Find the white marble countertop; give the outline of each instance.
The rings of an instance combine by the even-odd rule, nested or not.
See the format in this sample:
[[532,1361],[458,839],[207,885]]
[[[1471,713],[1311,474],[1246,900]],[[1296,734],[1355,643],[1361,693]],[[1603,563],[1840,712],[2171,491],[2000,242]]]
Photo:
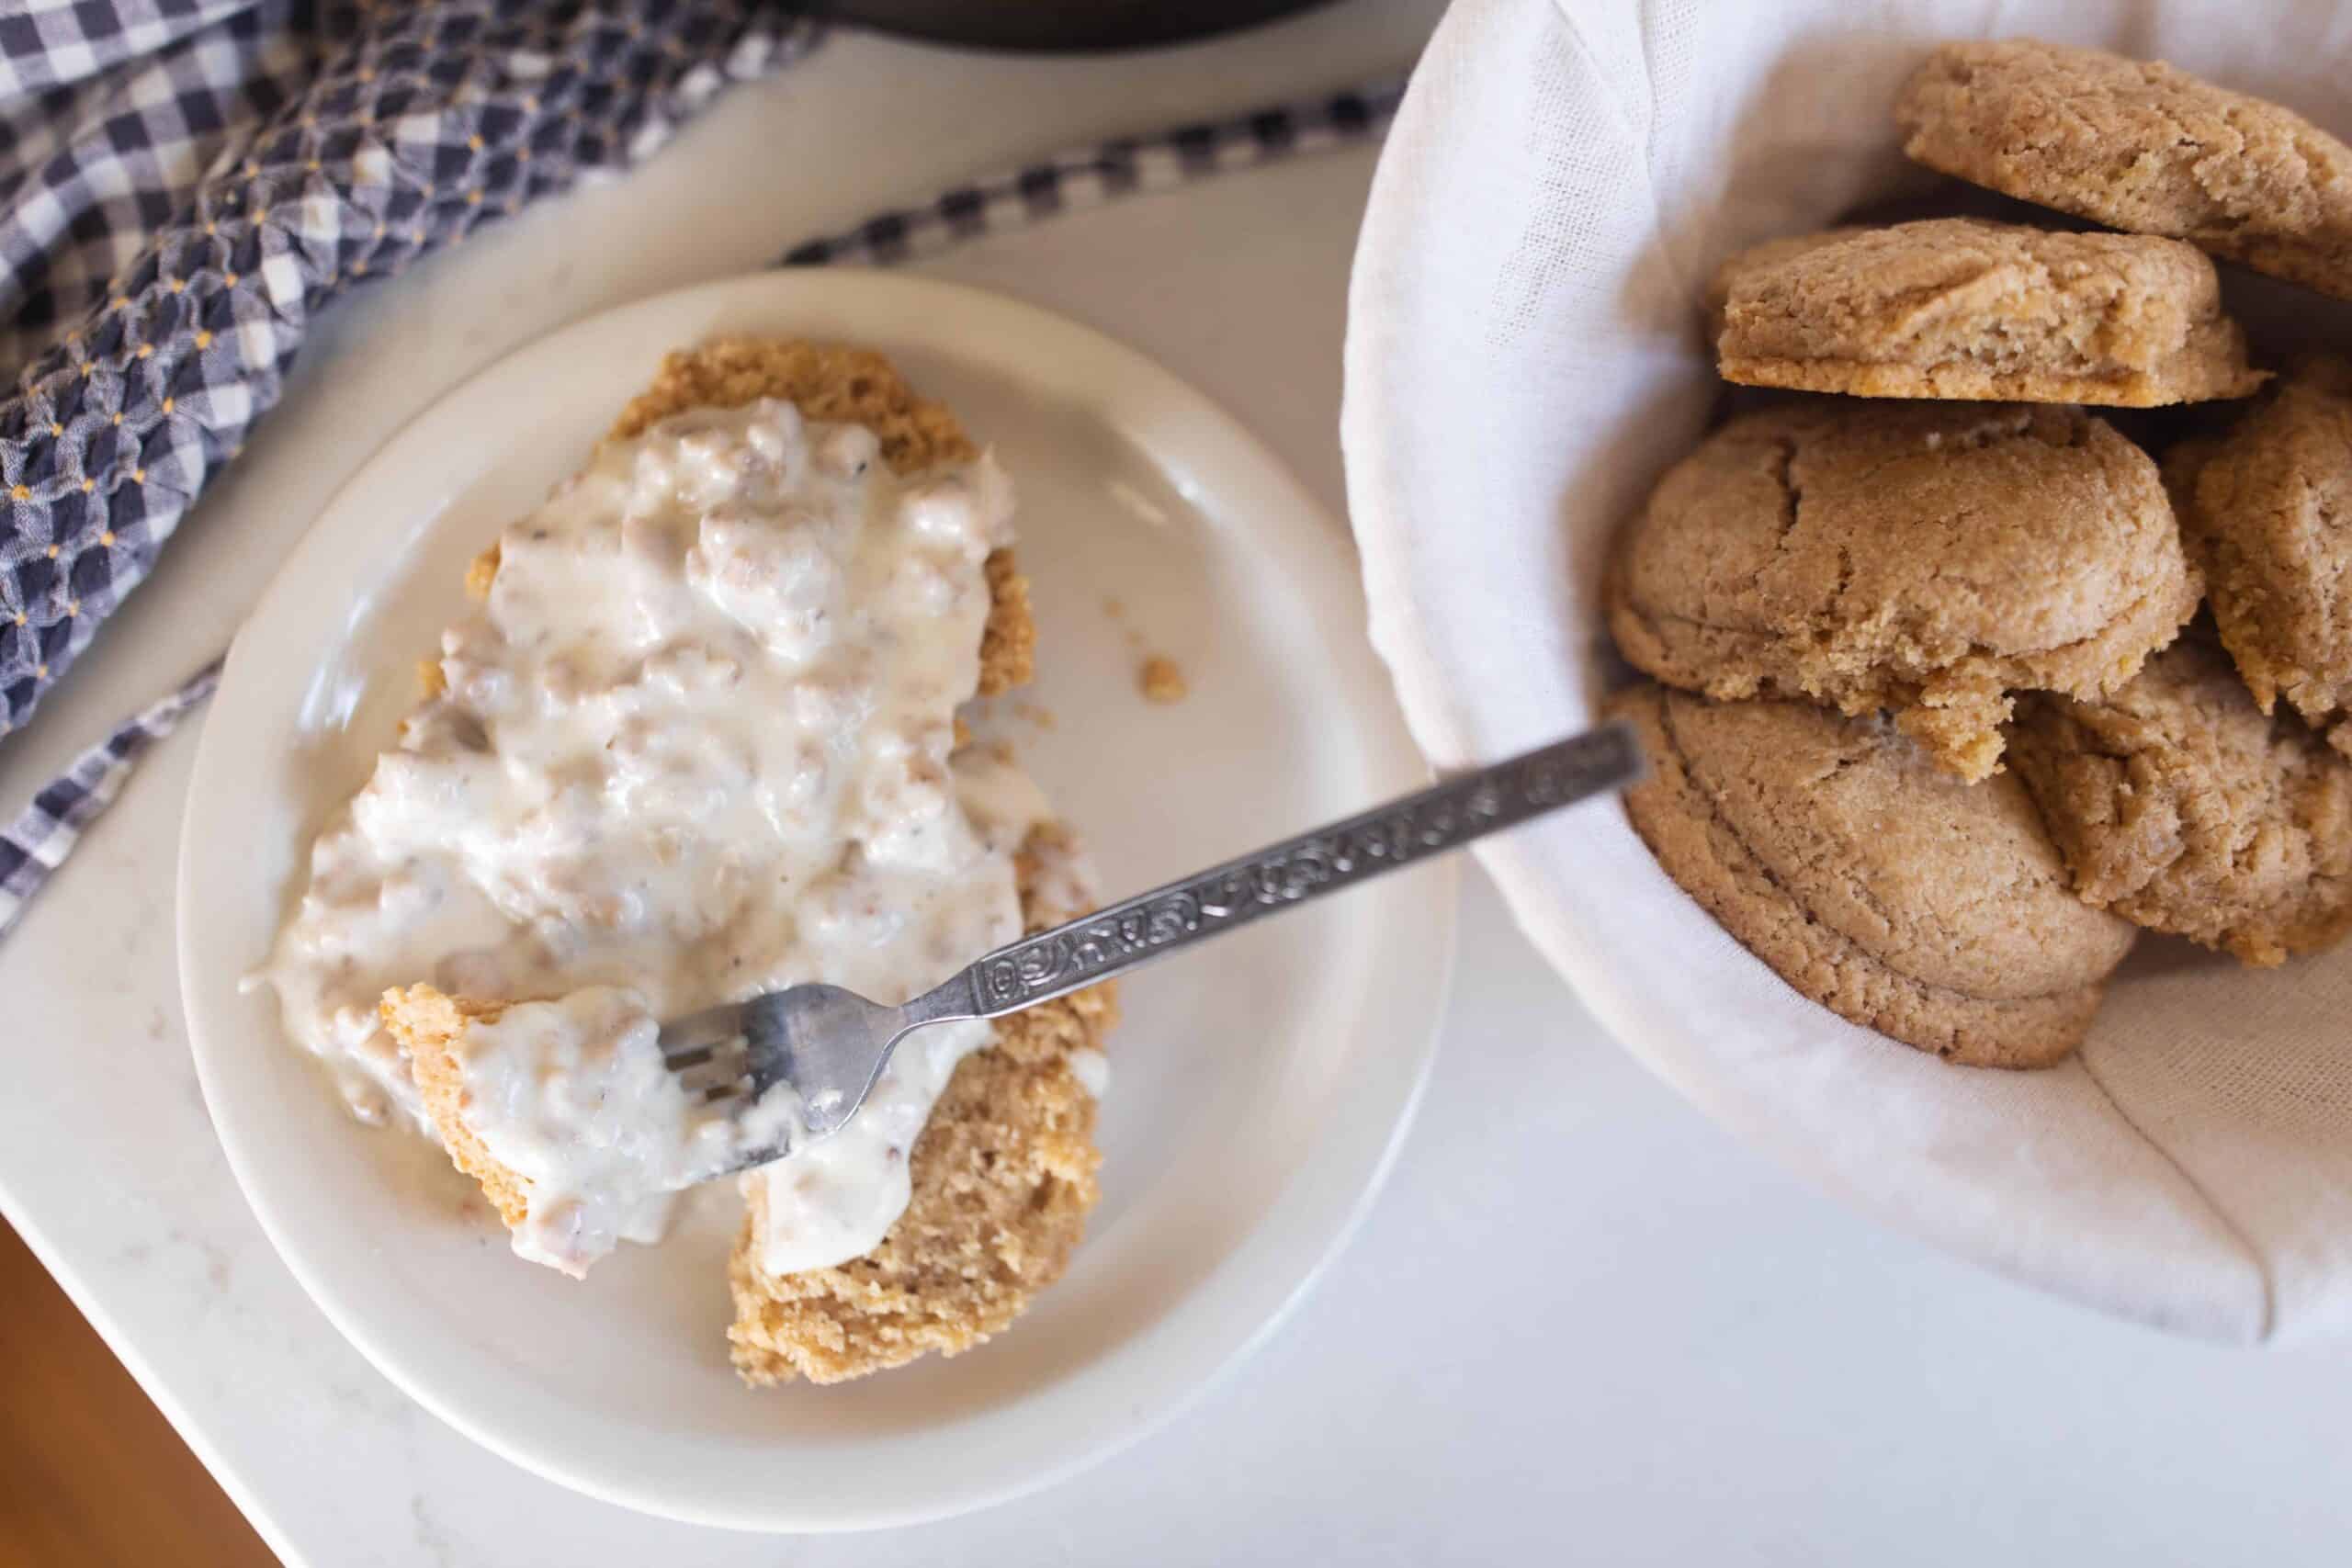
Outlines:
[[[1621,1562],[2342,1562],[2352,1549],[2352,1347],[2256,1354],[2176,1342],[2026,1293],[1866,1224],[1761,1162],[1639,1072],[1543,968],[1475,876],[1464,909],[1462,965],[1434,1081],[1398,1167],[1364,1230],[1296,1315],[1238,1375],[1158,1436],[1072,1483],[962,1521],[852,1540],[767,1540],[690,1529],[579,1498],[482,1452],[398,1394],[334,1333],[266,1246],[217,1152],[185,1050],[173,959],[172,882],[194,728],[163,746],[0,955],[11,1088],[0,1100],[0,1204],[281,1555],[308,1564],[761,1564],[1261,1561],[1497,1562],[1527,1552]],[[1084,63],[969,57],[845,36],[773,84],[735,93],[635,178],[537,211],[339,310],[313,338],[283,406],[31,731],[0,755],[0,811],[10,811],[62,758],[220,646],[328,492],[400,423],[461,378],[549,327],[633,297],[759,265],[787,243],[1035,152],[1334,85],[1408,62],[1437,14],[1433,0],[1360,0],[1235,42]],[[1236,410],[1340,513],[1336,412],[1345,271],[1373,157],[1360,149],[1126,204],[955,251],[922,270],[1019,294],[1132,341]]]

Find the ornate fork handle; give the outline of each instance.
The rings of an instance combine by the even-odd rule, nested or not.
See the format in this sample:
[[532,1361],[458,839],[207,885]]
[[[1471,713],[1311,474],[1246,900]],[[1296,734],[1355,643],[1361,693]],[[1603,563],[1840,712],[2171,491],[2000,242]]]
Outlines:
[[1368,811],[1274,844],[997,950],[906,1007],[909,1021],[1001,1016],[1072,992],[1272,912],[1340,890],[1637,778],[1643,769],[1639,742],[1627,726],[1614,724],[1453,778]]

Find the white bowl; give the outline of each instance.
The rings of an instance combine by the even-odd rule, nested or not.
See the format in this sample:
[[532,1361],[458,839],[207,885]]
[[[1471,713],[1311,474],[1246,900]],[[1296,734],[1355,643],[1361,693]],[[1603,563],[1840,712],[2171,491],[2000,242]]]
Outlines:
[[[1342,440],[1374,632],[1418,739],[1441,767],[1494,757],[1585,723],[1611,672],[1597,591],[1606,541],[1701,432],[1718,389],[1698,325],[1700,285],[1723,254],[1769,234],[1801,232],[1909,180],[1891,108],[1900,84],[1939,40],[2000,28],[2163,57],[2352,130],[2351,18],[2321,3],[2239,6],[2226,28],[2193,4],[1890,1],[1862,9],[1824,0],[1764,6],[1460,0],[1422,60],[1385,151],[1359,247],[1351,310]],[[1588,813],[1532,827],[1478,849],[1533,941],[1625,1045],[1714,1117],[1878,1215],[2013,1276],[2143,1321],[2228,1340],[2344,1331],[2352,1316],[2352,948],[2262,976],[2167,940],[2142,943],[2076,1062],[2032,1076],[1954,1069],[1847,1024],[1781,983],[1665,878],[1619,813]],[[2298,294],[2294,321],[2352,350],[2346,310]],[[2233,276],[2233,299],[2275,318],[2283,289]]]
[[[1261,926],[1130,982],[1102,1124],[1104,1197],[1069,1272],[1011,1333],[971,1353],[839,1387],[748,1392],[727,1365],[724,1259],[738,1205],[722,1190],[660,1249],[625,1248],[582,1285],[519,1261],[437,1147],[348,1121],[315,1066],[280,1035],[271,997],[238,993],[300,888],[311,832],[361,781],[413,695],[413,661],[460,606],[463,562],[573,467],[668,348],[736,332],[823,337],[881,348],[1000,451],[1021,492],[1021,561],[1033,581],[1044,658],[1032,702],[1057,718],[996,716],[1091,847],[1109,894],[1140,888],[1414,785],[1426,777],[1360,631],[1362,608],[1341,533],[1265,450],[1206,400],[1128,349],[1046,313],[978,292],[888,275],[789,271],[650,299],[556,333],[447,395],[359,470],[292,556],[238,638],[207,722],[188,805],[180,886],[181,973],[197,1065],[222,1146],[263,1227],[323,1312],[390,1378],[443,1418],[518,1463],[592,1495],[673,1517],[749,1529],[827,1530],[938,1517],[1044,1484],[1136,1438],[1195,1394],[1271,1328],[1346,1235],[1386,1168],[1425,1075],[1452,948],[1453,873],[1436,865]],[[1142,701],[1131,634],[1181,662],[1193,691],[1180,707]]]

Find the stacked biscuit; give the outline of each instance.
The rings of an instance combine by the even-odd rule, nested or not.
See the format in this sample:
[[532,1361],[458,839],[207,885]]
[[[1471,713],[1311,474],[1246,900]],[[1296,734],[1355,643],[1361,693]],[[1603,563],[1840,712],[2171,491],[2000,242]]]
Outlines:
[[[1705,301],[1722,374],[1731,383],[1801,392],[1729,420],[1667,475],[1615,547],[1605,590],[1612,635],[1648,682],[1612,699],[1645,737],[1656,774],[1628,797],[1634,825],[1672,876],[1792,986],[1851,1020],[1954,1062],[2020,1067],[2056,1063],[2081,1041],[2111,973],[2143,928],[2176,933],[2268,967],[2352,930],[2352,365],[2311,356],[2266,390],[2208,253],[2352,299],[2352,150],[2286,109],[2210,85],[2164,65],[2022,40],[1946,45],[1911,80],[1897,108],[1910,156],[1935,169],[2123,233],[1945,218],[1774,240],[1726,261]],[[2261,395],[2190,432],[2142,429],[2164,463],[2086,407],[2220,405]]]

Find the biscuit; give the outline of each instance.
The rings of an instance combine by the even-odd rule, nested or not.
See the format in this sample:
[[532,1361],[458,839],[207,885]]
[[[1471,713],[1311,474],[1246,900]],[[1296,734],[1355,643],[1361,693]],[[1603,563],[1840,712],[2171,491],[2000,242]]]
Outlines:
[[1645,683],[1607,705],[1641,732],[1654,772],[1625,796],[1632,823],[1668,873],[1739,942],[1801,993],[1854,1022],[1956,1064],[2028,1068],[2057,1063],[2079,1044],[2102,998],[2105,980],[2136,937],[2132,925],[2078,900],[2021,784],[2007,774],[1973,786],[1951,778],[1883,719],[1845,717],[1808,705],[1768,702],[1716,704]]
[[[1070,1050],[1100,1047],[1116,1012],[1108,990],[1098,989],[998,1021],[991,1045],[959,1064],[910,1156],[910,1203],[874,1252],[834,1267],[777,1277],[758,1267],[749,1214],[729,1262],[730,1353],[740,1376],[755,1386],[792,1380],[836,1382],[898,1366],[926,1353],[956,1354],[1003,1330],[1066,1267],[1096,1198],[1093,1102],[1068,1063]],[[669,355],[652,386],[625,409],[611,434],[623,439],[672,414],[700,406],[737,407],[763,397],[789,398],[808,418],[864,423],[880,437],[885,460],[900,474],[978,455],[948,409],[917,396],[887,359],[869,351],[754,339],[725,340]],[[1032,676],[1036,636],[1025,584],[1004,549],[986,561],[992,603],[980,649],[979,694],[995,694],[1026,682]],[[1035,906],[1038,850],[1058,841],[1057,831],[1042,829],[1018,862],[1024,908]]]
[[[744,1381],[761,1387],[804,1376],[815,1382],[838,1382],[898,1366],[926,1353],[955,1355],[1004,1330],[1066,1268],[1096,1199],[1095,1100],[1072,1064],[1072,1052],[1100,1049],[1116,1016],[1113,989],[1104,986],[998,1021],[989,1045],[958,1064],[911,1155],[910,1205],[872,1252],[833,1267],[775,1276],[760,1268],[755,1243],[765,1187],[747,1182],[750,1209],[728,1265],[735,1318],[729,1333],[731,1357]],[[386,993],[382,1017],[408,1054],[423,1099],[455,1167],[476,1180],[510,1230],[528,1218],[530,1181],[496,1159],[469,1122],[457,1045],[470,1022],[495,1021],[509,1004],[448,997],[424,985]],[[1039,929],[1069,913],[1038,905],[1038,855],[1067,847],[1061,829],[1038,829],[1017,863],[1023,902]]]
[[2291,716],[2265,717],[2219,647],[2193,634],[2152,659],[2135,679],[2107,698],[2089,701],[2038,694],[2023,702],[2010,746],[2015,766],[2067,863],[2078,895],[2149,929],[2174,932],[2265,967],[2329,944],[2352,929],[2352,764]]
[[1719,698],[1802,697],[1857,714],[1885,707],[1950,770],[1973,780],[1996,771],[2011,691],[2040,688],[2093,696],[2124,682],[2192,615],[2199,595],[2154,464],[2105,423],[2074,409],[2039,405],[1811,402],[1749,414],[1724,425],[1668,473],[1612,552],[1605,592],[1611,633],[1629,661],[1664,682]]
[[2166,468],[2188,549],[2204,574],[2221,636],[2263,712],[2270,713],[2280,697],[2352,756],[2352,366],[2335,358],[2314,358],[2301,365],[2278,389],[2220,439],[2186,443],[2167,457]]
[[1716,275],[1724,303],[1718,346],[1721,375],[1735,383],[1874,397],[2073,402],[2142,407],[2251,395],[2265,378],[2247,365],[2245,333],[2223,313],[2213,264],[2191,245],[2147,236],[2057,231],[1952,218],[1777,241],[1734,256]]
[[[833,1382],[897,1366],[927,1352],[953,1354],[1003,1330],[1065,1269],[1095,1200],[1094,1102],[1069,1059],[1076,1049],[1100,1050],[1117,1014],[1112,987],[1100,987],[996,1022],[990,1044],[960,1063],[910,1156],[910,1203],[874,1252],[833,1268],[776,1277],[758,1268],[749,1216],[729,1261],[731,1357],[741,1378],[757,1386],[795,1379]],[[625,408],[611,434],[627,439],[663,418],[700,406],[738,407],[765,396],[790,400],[807,418],[862,422],[880,436],[884,460],[901,474],[978,455],[949,411],[917,396],[888,361],[871,352],[785,341],[729,339],[669,355],[651,387]],[[495,1016],[503,1005],[413,987],[387,997],[384,1015],[410,1050],[423,1096],[456,1166],[477,1180],[510,1227],[527,1213],[523,1179],[495,1159],[464,1123],[452,1044],[471,1018]],[[1036,636],[1026,585],[1006,549],[985,561],[991,602],[980,649],[978,691],[998,694],[1030,680]],[[1072,852],[1060,828],[1035,828],[1014,863],[1023,909],[1040,926],[1080,913],[1043,905],[1044,861]],[[485,595],[500,564],[494,547],[469,568],[468,591]],[[428,693],[439,667],[426,664]]]
[[495,1021],[511,1004],[503,1001],[448,997],[428,985],[387,990],[380,1003],[380,1019],[405,1052],[425,1109],[455,1168],[475,1179],[510,1230],[522,1226],[528,1215],[531,1181],[504,1165],[487,1147],[466,1118],[467,1096],[457,1046],[472,1021]]
[[2134,232],[2171,237],[2338,298],[2352,298],[2352,148],[2293,112],[2265,100],[2214,86],[2169,65],[2027,39],[1950,42],[1936,51],[1905,87],[1895,112],[1911,159],[2009,195]]
[[[745,1382],[762,1386],[799,1378],[828,1384],[889,1369],[931,1353],[952,1357],[1004,1330],[1065,1269],[1096,1200],[1095,1100],[1072,1061],[1077,1051],[1099,1051],[1117,1015],[1113,988],[1099,987],[997,1020],[991,1044],[960,1063],[911,1152],[910,1204],[872,1252],[832,1267],[774,1276],[760,1267],[755,1241],[763,1188],[749,1183],[752,1204],[729,1263],[735,1319],[728,1332],[733,1363]],[[1079,912],[1049,907],[1041,890],[1040,857],[1066,852],[1067,841],[1058,829],[1040,829],[1015,863],[1024,913],[1033,932]]]
[[[699,407],[736,408],[767,396],[793,402],[807,419],[864,423],[878,436],[885,460],[900,476],[944,464],[972,461],[980,454],[946,407],[918,396],[887,357],[869,350],[787,340],[726,338],[667,355],[653,383],[626,406],[606,438],[631,438],[662,419]],[[999,548],[983,562],[992,603],[983,634],[978,695],[999,695],[1033,679],[1035,639],[1027,580],[1018,572],[1011,548]],[[487,598],[499,564],[499,546],[494,542],[470,563],[464,581],[469,596]]]

